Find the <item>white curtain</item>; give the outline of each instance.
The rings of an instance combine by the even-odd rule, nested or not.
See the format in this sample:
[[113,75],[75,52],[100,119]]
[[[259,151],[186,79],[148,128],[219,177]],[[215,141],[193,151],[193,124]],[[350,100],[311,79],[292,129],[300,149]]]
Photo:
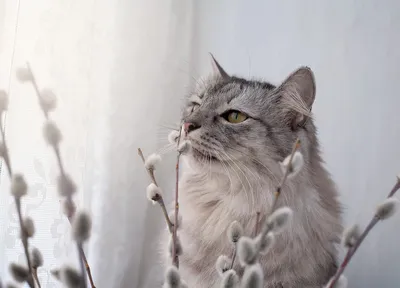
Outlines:
[[[327,164],[343,195],[346,225],[356,221],[363,225],[369,220],[377,203],[384,198],[400,170],[398,146],[400,139],[397,78],[400,74],[399,1],[315,1],[214,0],[191,1],[167,0],[132,1],[90,0],[83,1],[41,0],[0,0],[0,88],[10,92],[10,107],[6,121],[7,136],[15,169],[24,173],[31,187],[28,197],[24,200],[26,212],[35,219],[37,233],[32,242],[44,253],[45,267],[38,273],[44,287],[58,287],[47,271],[66,261],[76,263],[77,256],[71,246],[68,222],[61,216],[55,184],[56,168],[54,157],[42,139],[41,126],[43,122],[32,87],[16,82],[15,69],[27,61],[31,62],[41,87],[54,89],[59,99],[59,107],[52,115],[63,131],[62,151],[67,167],[80,188],[77,202],[93,214],[94,224],[91,240],[86,250],[97,287],[159,287],[163,272],[158,263],[157,235],[164,225],[160,210],[146,201],[145,188],[149,182],[136,149],[141,146],[145,154],[161,150],[166,143],[167,129],[163,126],[173,126],[178,121],[181,101],[194,79],[209,72],[208,52],[213,52],[227,71],[244,76],[253,75],[277,83],[300,65],[308,65],[315,71],[318,91],[314,111]],[[397,216],[374,229],[346,272],[351,287],[397,287],[399,282],[400,253],[398,249],[400,217]],[[0,193],[0,278],[9,279],[6,263],[23,259],[21,246],[18,240],[14,206],[9,195],[9,180],[2,167]],[[173,155],[166,155],[157,175],[166,195],[170,197],[173,189]]]
[[[162,271],[157,271],[157,234],[163,227],[161,211],[147,202],[145,188],[149,181],[137,152],[139,146],[147,154],[161,149],[166,143],[167,130],[159,124],[175,125],[179,117],[180,102],[194,76],[191,70],[191,43],[193,24],[192,1],[56,1],[52,0],[28,1],[0,0],[0,88],[10,93],[10,105],[6,123],[7,138],[11,151],[11,159],[16,170],[24,173],[30,186],[29,196],[24,201],[26,213],[35,219],[37,233],[31,243],[43,252],[46,266],[38,272],[43,287],[59,287],[48,272],[64,262],[76,263],[77,256],[71,245],[69,223],[61,214],[54,180],[57,170],[55,159],[44,143],[41,130],[43,121],[33,89],[30,85],[17,82],[14,70],[30,61],[41,88],[52,88],[57,95],[59,105],[53,116],[62,130],[64,138],[61,148],[66,167],[80,187],[77,203],[92,212],[94,222],[92,237],[87,252],[97,287],[152,287],[162,278]],[[18,230],[14,206],[9,193],[9,179],[2,168],[0,203],[0,276],[5,280],[10,279],[6,263],[13,261],[24,261],[23,251],[17,236]],[[166,158],[157,176],[167,192],[174,172],[169,167],[173,158]]]

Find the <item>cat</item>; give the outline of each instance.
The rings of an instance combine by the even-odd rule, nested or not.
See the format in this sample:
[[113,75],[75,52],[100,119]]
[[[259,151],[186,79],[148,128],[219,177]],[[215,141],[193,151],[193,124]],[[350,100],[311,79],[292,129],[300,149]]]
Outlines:
[[[275,246],[259,260],[265,275],[264,288],[322,288],[336,272],[336,246],[342,232],[341,209],[335,184],[324,166],[311,113],[316,91],[313,71],[306,67],[300,67],[278,86],[265,82],[230,76],[211,54],[214,72],[207,78],[198,82],[197,86],[187,99],[182,115],[182,122],[186,130],[180,141],[187,140],[192,144],[188,155],[182,155],[184,166],[179,184],[180,215],[183,219],[178,234],[184,253],[179,257],[181,278],[192,288],[204,288],[219,287],[220,278],[214,265],[219,255],[232,256],[233,248],[226,235],[227,228],[235,220],[240,222],[244,229],[244,235],[251,236],[254,232],[257,212],[260,212],[262,222],[272,202],[273,194],[283,175],[279,163],[289,155],[297,137],[301,140],[300,150],[304,158],[304,167],[296,177],[287,181],[278,202],[278,206],[289,206],[293,211],[293,218],[286,230],[276,238]],[[234,268],[240,275],[244,269],[236,262]],[[171,265],[171,257],[167,255],[166,263]]]

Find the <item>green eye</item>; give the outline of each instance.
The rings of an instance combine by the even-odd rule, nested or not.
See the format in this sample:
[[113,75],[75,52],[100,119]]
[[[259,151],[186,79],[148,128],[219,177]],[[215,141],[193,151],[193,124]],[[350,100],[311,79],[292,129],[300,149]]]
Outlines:
[[248,118],[245,114],[238,111],[232,110],[234,111],[231,111],[227,112],[225,117],[224,117],[228,122],[233,123],[235,124],[240,123],[244,121]]

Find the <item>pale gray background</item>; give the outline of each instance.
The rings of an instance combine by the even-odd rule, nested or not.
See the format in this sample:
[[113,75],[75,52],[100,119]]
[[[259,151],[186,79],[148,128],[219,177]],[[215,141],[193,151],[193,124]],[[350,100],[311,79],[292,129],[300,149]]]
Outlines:
[[[46,265],[39,274],[44,287],[56,287],[46,271],[66,260],[76,259],[73,253],[60,253],[70,244],[68,223],[61,219],[54,183],[54,160],[41,139],[41,117],[31,90],[15,81],[14,70],[27,60],[32,61],[42,85],[53,87],[60,99],[60,108],[54,115],[65,135],[62,151],[67,161],[66,165],[80,187],[80,203],[92,211],[94,218],[93,236],[88,249],[89,257],[97,287],[155,287],[163,273],[157,264],[157,235],[164,225],[159,209],[146,201],[144,189],[149,182],[136,152],[139,146],[149,153],[165,146],[166,131],[159,126],[176,122],[182,98],[195,77],[210,72],[208,52],[212,52],[228,72],[244,76],[251,75],[278,83],[300,65],[308,65],[316,72],[317,94],[314,112],[327,165],[340,189],[345,209],[346,224],[357,222],[364,226],[373,213],[376,204],[386,196],[400,170],[399,80],[400,70],[400,1],[346,0],[288,0],[284,1],[260,0],[203,0],[199,1],[165,0],[131,1],[83,0],[0,0],[0,87],[9,90],[12,104],[7,120],[8,133],[15,166],[27,174],[28,182],[38,187],[26,201],[36,205],[29,213],[36,218],[38,231],[32,242],[43,251]],[[400,282],[400,252],[398,248],[400,215],[376,228],[361,248],[346,272],[350,287],[360,288],[375,287],[396,288]],[[22,251],[20,245],[15,246],[16,234],[7,178],[2,172],[0,200],[0,260],[0,276],[8,278],[6,262],[18,259]],[[157,174],[167,196],[173,189],[173,156],[166,156]]]

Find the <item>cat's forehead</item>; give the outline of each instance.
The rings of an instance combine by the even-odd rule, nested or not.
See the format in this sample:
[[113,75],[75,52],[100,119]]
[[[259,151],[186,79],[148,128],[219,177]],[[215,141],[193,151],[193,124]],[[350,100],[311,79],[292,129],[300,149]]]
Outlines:
[[224,81],[220,78],[212,77],[214,78],[209,78],[199,81],[194,92],[190,98],[190,102],[195,102],[201,104],[204,102],[213,102],[214,104],[223,103],[229,103],[233,100],[237,98],[247,98],[247,101],[249,96],[255,96],[260,93],[271,91],[276,87],[270,83],[252,80],[248,80],[241,78],[235,77],[231,77],[230,81]]

